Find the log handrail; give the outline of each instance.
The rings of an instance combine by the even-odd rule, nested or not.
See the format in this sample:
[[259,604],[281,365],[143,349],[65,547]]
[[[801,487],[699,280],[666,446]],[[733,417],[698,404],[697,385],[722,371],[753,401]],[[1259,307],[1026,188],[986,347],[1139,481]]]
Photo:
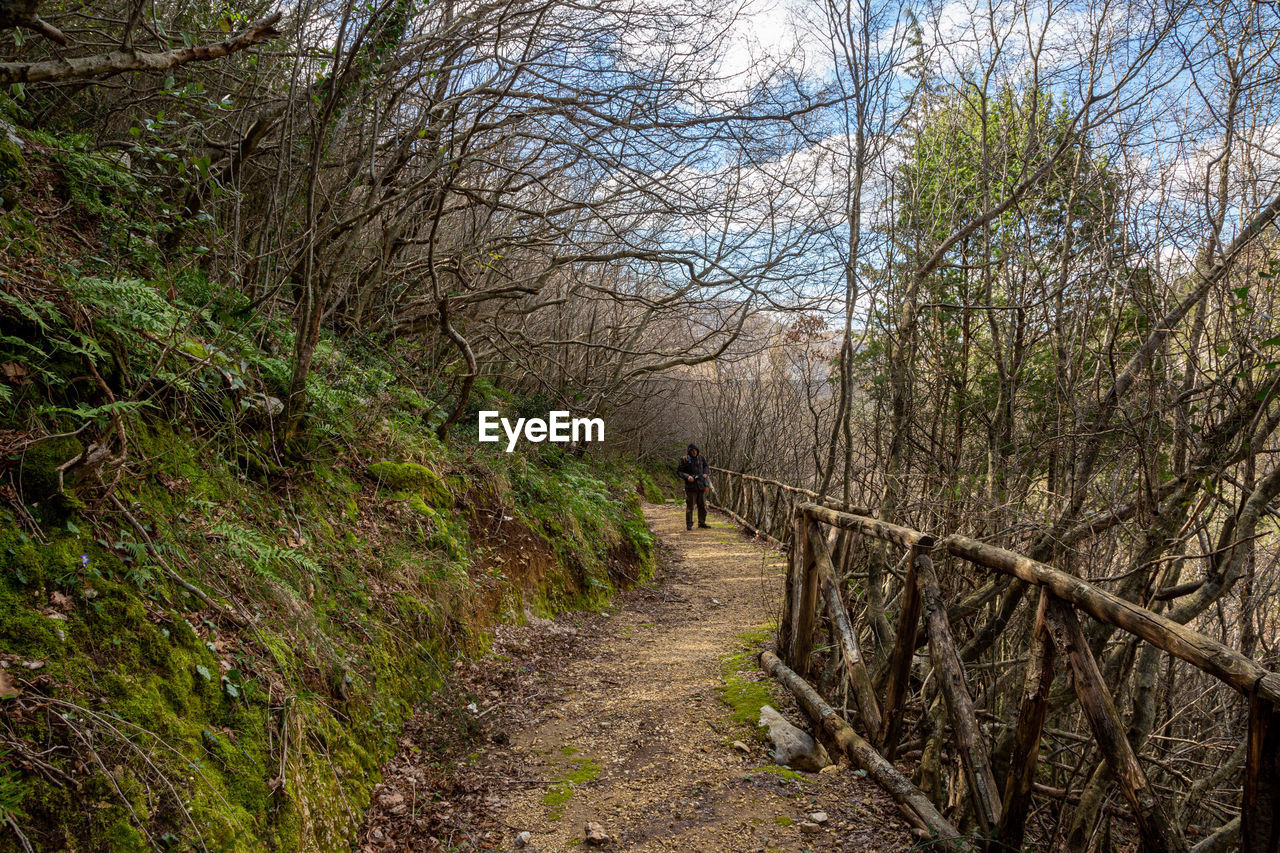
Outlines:
[[804,511],[809,517],[835,527],[857,531],[868,536],[908,547],[916,547],[926,549],[933,547],[935,540],[931,535],[898,525],[878,520],[866,514],[840,511],[814,504],[802,504],[798,509]]
[[[713,467],[724,483],[719,506],[745,527],[788,549],[788,577],[778,658],[769,658],[765,669],[782,681],[829,732],[857,764],[867,767],[867,747],[891,763],[900,737],[904,705],[922,614],[933,665],[968,782],[968,792],[979,833],[1006,849],[1020,849],[1035,774],[1056,650],[1069,665],[1078,701],[1102,755],[1116,776],[1148,850],[1182,853],[1188,846],[1146,779],[1076,617],[1077,610],[1182,660],[1249,698],[1249,739],[1239,831],[1241,851],[1275,853],[1280,849],[1280,733],[1280,675],[1221,642],[1071,574],[1012,551],[956,534],[939,536],[877,519],[874,513],[778,481]],[[929,553],[952,555],[984,570],[1016,578],[1041,589],[1015,737],[1017,750],[1000,796]],[[902,546],[910,551],[894,647],[887,660],[883,701],[872,692],[857,633],[841,594],[842,577],[831,561],[845,566],[850,532]],[[847,725],[803,679],[810,671],[813,634],[824,611],[833,634],[833,651],[845,659],[838,671],[848,681],[861,724],[876,746],[846,736]],[[916,825],[937,833],[936,810],[927,816],[920,811],[921,791],[899,775],[886,788]],[[829,550],[825,527],[842,531],[836,547]]]
[[1058,598],[1068,601],[1094,618],[1137,636],[1220,680],[1245,695],[1255,691],[1273,703],[1280,703],[1280,674],[1267,670],[1255,661],[1214,639],[1111,593],[1075,576],[1016,553],[957,535],[950,535],[941,544],[950,553],[978,564],[1047,588]]
[[833,510],[812,504],[802,504],[797,508],[815,520],[846,529],[856,529],[865,535],[902,545],[926,548],[936,545],[979,566],[1010,575],[1037,586],[1047,587],[1056,596],[1069,602],[1098,620],[1134,635],[1189,663],[1245,695],[1255,692],[1272,702],[1280,704],[1280,675],[1265,668],[1252,659],[1216,640],[1107,591],[1083,579],[1017,553],[955,534],[936,540],[932,535],[858,514]]

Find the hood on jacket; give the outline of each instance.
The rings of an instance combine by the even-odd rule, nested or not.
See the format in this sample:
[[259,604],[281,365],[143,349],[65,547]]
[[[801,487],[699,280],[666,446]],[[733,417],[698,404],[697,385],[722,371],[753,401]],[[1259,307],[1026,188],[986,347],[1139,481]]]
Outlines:
[[696,451],[700,455],[700,451],[698,447],[694,444],[690,443],[687,448],[686,453],[691,458]]

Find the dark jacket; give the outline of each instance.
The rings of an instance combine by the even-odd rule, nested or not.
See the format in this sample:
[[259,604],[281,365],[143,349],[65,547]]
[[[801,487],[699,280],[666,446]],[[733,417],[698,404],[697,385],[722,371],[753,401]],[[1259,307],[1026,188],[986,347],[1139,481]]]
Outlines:
[[[677,476],[682,482],[687,490],[706,490],[708,486],[708,465],[704,457],[695,445],[690,444],[687,453],[680,461],[676,469]],[[688,475],[695,478],[691,484],[687,479]],[[698,451],[697,456],[691,455],[694,451]]]

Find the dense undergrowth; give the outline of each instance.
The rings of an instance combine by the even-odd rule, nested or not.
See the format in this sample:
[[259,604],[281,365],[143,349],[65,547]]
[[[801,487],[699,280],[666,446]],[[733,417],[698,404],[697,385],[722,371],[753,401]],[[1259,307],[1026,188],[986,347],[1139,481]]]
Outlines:
[[[524,454],[479,449],[465,427],[446,445],[431,430],[448,409],[447,389],[414,386],[415,364],[432,356],[409,343],[325,337],[310,377],[308,414],[297,436],[282,443],[275,421],[289,376],[289,322],[203,272],[199,249],[175,259],[157,249],[173,213],[122,165],[72,138],[28,135],[22,152],[6,149],[0,247],[0,663],[0,850],[348,850],[383,762],[394,749],[401,726],[427,692],[443,686],[451,658],[481,652],[493,623],[567,608],[601,606],[618,585],[643,580],[652,568],[652,541],[640,513],[637,488],[656,494],[649,477],[619,464],[548,448]],[[523,404],[482,381],[472,407],[517,409]]]

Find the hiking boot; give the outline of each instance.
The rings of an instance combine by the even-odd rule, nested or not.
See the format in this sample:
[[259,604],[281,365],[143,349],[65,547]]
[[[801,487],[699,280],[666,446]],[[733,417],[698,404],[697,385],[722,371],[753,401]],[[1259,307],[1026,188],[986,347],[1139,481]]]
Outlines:
[[693,525],[688,523],[686,528],[689,532],[690,531],[693,529]]
[[697,527],[704,529],[710,529],[710,525],[704,523],[700,523]]

